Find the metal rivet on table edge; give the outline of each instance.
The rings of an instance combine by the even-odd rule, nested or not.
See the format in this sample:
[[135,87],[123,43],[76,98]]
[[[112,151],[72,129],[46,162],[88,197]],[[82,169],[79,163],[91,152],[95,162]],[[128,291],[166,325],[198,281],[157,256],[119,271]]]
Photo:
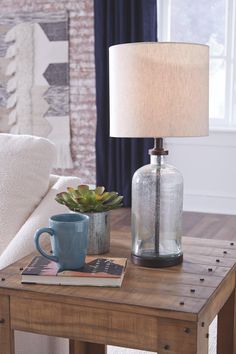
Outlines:
[[185,327],[184,332],[188,334],[191,333],[191,329],[190,328],[186,328]]

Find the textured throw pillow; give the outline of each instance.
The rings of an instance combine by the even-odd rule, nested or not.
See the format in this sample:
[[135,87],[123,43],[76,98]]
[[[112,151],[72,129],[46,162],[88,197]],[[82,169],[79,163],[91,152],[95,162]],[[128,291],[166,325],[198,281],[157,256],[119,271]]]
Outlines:
[[47,139],[24,135],[0,134],[0,256],[8,244],[36,207],[47,191],[49,186],[49,177],[51,169],[55,156],[55,146]]

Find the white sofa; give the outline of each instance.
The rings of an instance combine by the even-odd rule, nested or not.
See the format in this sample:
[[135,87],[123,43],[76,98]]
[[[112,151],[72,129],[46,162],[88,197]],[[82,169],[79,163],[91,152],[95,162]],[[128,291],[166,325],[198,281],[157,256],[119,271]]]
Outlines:
[[[48,225],[48,220],[50,215],[59,214],[59,213],[68,212],[68,209],[61,205],[56,202],[55,199],[56,194],[60,192],[65,190],[67,186],[77,186],[80,182],[79,178],[73,177],[69,177],[53,175],[51,174],[49,177],[49,185],[48,189],[46,193],[40,202],[23,223],[19,230],[6,246],[0,256],[0,270],[19,259],[27,255],[35,250],[33,240],[33,236],[36,229]],[[13,209],[9,213],[9,218],[15,219]],[[4,221],[1,220],[1,226]]]
[[[29,136],[6,134],[0,134],[0,246],[0,269],[2,269],[10,264],[34,251],[33,235],[36,229],[48,225],[48,219],[51,215],[69,211],[68,209],[56,202],[55,199],[56,194],[65,190],[67,186],[77,186],[80,182],[79,178],[73,177],[58,176],[50,174],[56,152],[54,146],[50,141],[46,139]],[[66,341],[48,337],[16,332],[15,336],[16,344],[16,354],[66,354],[68,345]]]
[[55,197],[58,192],[65,190],[67,186],[75,186],[79,184],[80,180],[76,177],[68,177],[52,175],[51,172],[53,162],[56,155],[55,146],[47,139],[23,135],[0,134],[0,237],[0,269],[1,269],[28,254],[34,250],[33,235],[37,228],[48,225],[48,219],[50,215],[67,211],[69,210],[56,202]]

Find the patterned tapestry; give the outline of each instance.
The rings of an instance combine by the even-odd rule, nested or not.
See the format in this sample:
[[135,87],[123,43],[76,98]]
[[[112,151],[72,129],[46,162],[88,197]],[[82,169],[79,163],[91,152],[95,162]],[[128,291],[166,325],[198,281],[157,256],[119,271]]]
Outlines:
[[68,17],[66,11],[57,13],[18,13],[0,16],[0,132],[9,132],[15,134],[27,134],[46,137],[53,141],[57,148],[57,160],[54,167],[59,168],[73,168],[70,151],[69,91],[68,37]]

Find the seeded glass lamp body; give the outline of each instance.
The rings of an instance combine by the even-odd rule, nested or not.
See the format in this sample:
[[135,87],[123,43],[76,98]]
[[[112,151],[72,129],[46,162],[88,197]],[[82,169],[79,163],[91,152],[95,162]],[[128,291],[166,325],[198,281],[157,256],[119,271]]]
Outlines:
[[163,154],[153,155],[154,151],[150,150],[151,158],[150,164],[143,166],[135,172],[132,182],[132,261],[136,264],[153,267],[162,267],[174,265],[181,263],[183,258],[181,246],[182,226],[183,188],[183,178],[180,172],[173,166],[166,164],[165,157],[166,151],[162,150]]

